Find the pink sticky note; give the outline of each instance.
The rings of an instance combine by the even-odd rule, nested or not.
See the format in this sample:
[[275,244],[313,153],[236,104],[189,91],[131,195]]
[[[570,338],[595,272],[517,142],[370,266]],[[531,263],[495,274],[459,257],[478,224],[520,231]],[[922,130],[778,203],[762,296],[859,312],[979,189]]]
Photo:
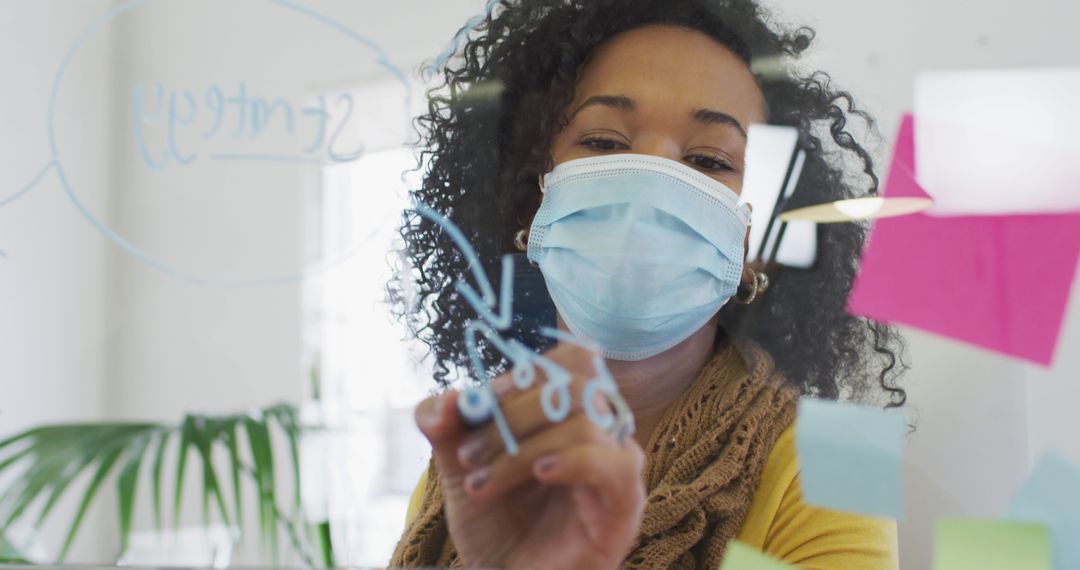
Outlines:
[[[853,314],[914,327],[1044,365],[1050,365],[1058,339],[1080,253],[1080,214],[1044,215],[932,217],[922,214],[876,220],[863,255],[847,308]],[[915,181],[914,120],[909,114],[902,121],[884,194],[888,196],[927,196]]]

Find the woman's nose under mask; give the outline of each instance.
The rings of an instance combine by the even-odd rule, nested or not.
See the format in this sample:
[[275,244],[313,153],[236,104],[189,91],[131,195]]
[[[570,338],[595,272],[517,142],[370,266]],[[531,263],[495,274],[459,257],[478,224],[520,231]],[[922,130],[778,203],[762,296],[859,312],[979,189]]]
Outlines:
[[[697,331],[735,294],[743,268],[744,239],[750,213],[729,187],[680,162],[648,155],[622,154],[571,160],[558,165],[544,177],[544,197],[530,230],[527,258],[538,265],[551,300],[571,332],[596,344],[603,357],[620,360],[640,360],[668,350]],[[521,289],[522,300],[515,297],[515,312],[547,302],[536,292],[538,283],[523,263],[519,267],[514,291]]]

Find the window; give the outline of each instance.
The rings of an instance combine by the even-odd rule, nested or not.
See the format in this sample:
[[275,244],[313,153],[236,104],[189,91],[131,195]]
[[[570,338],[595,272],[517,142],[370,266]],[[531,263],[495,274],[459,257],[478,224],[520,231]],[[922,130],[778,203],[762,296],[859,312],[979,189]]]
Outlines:
[[413,407],[434,388],[430,368],[417,363],[422,353],[417,342],[406,340],[406,328],[393,317],[384,292],[401,239],[397,233],[410,184],[418,184],[419,173],[410,173],[404,182],[401,173],[416,166],[412,152],[402,147],[368,154],[354,162],[324,167],[320,189],[307,204],[308,259],[326,268],[304,282],[305,353],[313,373],[311,400],[304,406],[303,419],[310,425],[326,425],[326,431],[311,433],[304,443],[305,510],[312,521],[330,520],[337,565],[385,566],[404,528],[408,499],[430,456],[430,447],[413,423]]

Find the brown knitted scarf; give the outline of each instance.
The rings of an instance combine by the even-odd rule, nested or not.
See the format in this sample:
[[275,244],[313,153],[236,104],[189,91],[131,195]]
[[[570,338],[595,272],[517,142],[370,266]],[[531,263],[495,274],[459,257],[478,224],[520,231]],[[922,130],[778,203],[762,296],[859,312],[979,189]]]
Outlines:
[[[719,568],[727,543],[737,535],[749,507],[774,442],[794,418],[798,391],[774,371],[772,361],[764,351],[751,345],[740,351],[729,345],[720,349],[674,406],[667,410],[646,449],[644,476],[648,496],[639,537],[623,566],[630,568]],[[443,509],[443,497],[439,475],[432,461],[421,507],[397,546],[390,565],[396,567],[438,566],[459,567],[461,563],[449,537]]]

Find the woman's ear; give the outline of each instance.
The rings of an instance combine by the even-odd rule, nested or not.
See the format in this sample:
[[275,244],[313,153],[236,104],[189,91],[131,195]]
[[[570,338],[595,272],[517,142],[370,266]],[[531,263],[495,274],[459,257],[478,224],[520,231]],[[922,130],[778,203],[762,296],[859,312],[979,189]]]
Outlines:
[[748,259],[749,241],[750,231],[750,227],[748,224],[746,231],[744,239],[744,265]]

